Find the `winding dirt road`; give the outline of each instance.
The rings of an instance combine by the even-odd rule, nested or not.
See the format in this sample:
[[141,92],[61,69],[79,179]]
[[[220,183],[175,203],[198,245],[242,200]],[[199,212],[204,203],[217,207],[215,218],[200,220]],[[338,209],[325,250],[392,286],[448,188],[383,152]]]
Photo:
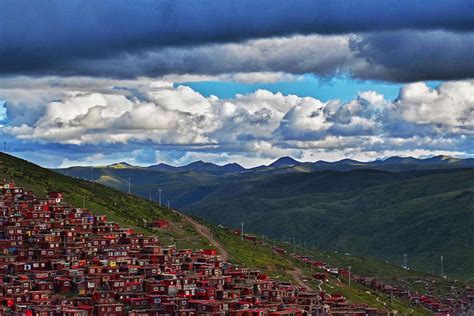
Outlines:
[[189,222],[195,229],[198,233],[208,240],[218,251],[221,257],[222,262],[223,261],[228,261],[229,259],[229,255],[227,251],[225,249],[216,239],[212,237],[212,234],[209,228],[201,224],[192,218],[182,213],[175,211],[174,211],[176,214],[181,216]]

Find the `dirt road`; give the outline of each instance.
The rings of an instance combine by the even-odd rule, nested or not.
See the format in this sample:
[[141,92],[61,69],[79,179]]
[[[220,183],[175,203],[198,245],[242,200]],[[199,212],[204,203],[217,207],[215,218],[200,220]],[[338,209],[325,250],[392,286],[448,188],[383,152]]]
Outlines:
[[296,267],[292,270],[287,270],[287,274],[288,272],[293,278],[299,286],[303,287],[309,291],[313,291],[313,289],[304,282],[302,278],[302,273],[300,269]]
[[[174,211],[177,215],[181,216],[185,219],[194,227],[197,232],[205,238],[209,240],[212,245],[216,248],[221,256],[222,261],[228,261],[229,257],[228,253],[225,249],[216,239],[212,237],[212,234],[209,228],[201,224],[189,216],[179,212]],[[302,278],[302,271],[296,267],[292,270],[287,271],[292,277],[298,285],[305,288],[310,291],[314,290],[304,282]]]
[[192,218],[182,213],[175,211],[173,211],[177,214],[181,216],[185,219],[194,227],[197,232],[205,238],[209,240],[209,241],[218,251],[221,257],[221,260],[227,262],[229,258],[229,254],[228,253],[225,249],[216,239],[212,237],[212,234],[209,228],[201,224]]

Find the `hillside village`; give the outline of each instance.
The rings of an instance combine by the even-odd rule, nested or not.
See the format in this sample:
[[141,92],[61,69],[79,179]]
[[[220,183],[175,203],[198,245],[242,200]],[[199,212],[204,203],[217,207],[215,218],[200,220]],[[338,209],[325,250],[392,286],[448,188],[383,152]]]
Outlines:
[[[105,216],[94,216],[89,210],[70,206],[65,203],[61,192],[50,192],[46,198],[40,198],[11,182],[4,182],[0,187],[1,191],[0,202],[0,241],[2,252],[0,258],[0,315],[76,316],[165,315],[283,315],[383,315],[388,313],[361,304],[349,304],[342,295],[327,295],[323,292],[312,292],[292,284],[273,280],[258,271],[254,271],[223,262],[215,250],[202,250],[176,249],[175,245],[162,245],[157,237],[143,235],[108,221]],[[156,220],[157,225],[161,226],[163,222]]]
[[[177,314],[296,315],[348,315],[376,314],[411,313],[446,315],[465,315],[474,303],[474,290],[457,282],[440,282],[439,278],[427,278],[412,272],[408,278],[379,279],[371,273],[359,275],[348,271],[348,263],[325,262],[328,257],[322,253],[305,253],[302,248],[295,254],[293,245],[285,243],[267,243],[251,234],[240,235],[240,230],[209,226],[218,233],[215,237],[202,235],[211,242],[206,246],[194,238],[178,247],[172,246],[179,238],[167,238],[176,234],[175,229],[191,219],[175,210],[172,216],[165,212],[139,213],[147,215],[149,228],[141,229],[122,228],[101,214],[115,215],[121,208],[129,217],[142,201],[129,194],[126,198],[93,204],[86,208],[75,208],[65,202],[78,195],[76,188],[92,188],[89,182],[84,183],[67,177],[53,181],[57,175],[46,170],[7,156],[2,165],[5,179],[14,176],[27,187],[34,187],[36,194],[47,196],[41,199],[12,181],[0,183],[0,242],[2,246],[0,265],[3,277],[0,288],[0,315],[70,315],[63,312],[72,310],[72,315],[173,315]],[[272,253],[281,259],[290,261],[285,270],[300,267],[303,273],[280,279],[281,273],[275,273],[259,264],[240,260],[240,251],[252,250],[252,256],[258,256],[258,252],[266,252],[265,259],[275,263],[267,254]],[[114,192],[97,184],[91,194],[99,196],[113,196]],[[125,283],[136,283],[134,288],[119,289],[111,284],[116,280]],[[119,312],[104,310],[105,314],[97,309],[105,304],[118,304]],[[269,292],[255,291],[261,284],[269,291],[276,291],[277,298],[270,296]],[[108,292],[106,300],[93,297],[98,293]],[[146,286],[151,282],[160,286],[159,292]],[[204,223],[192,233],[199,234],[208,223]],[[31,295],[38,291],[45,296],[41,300]],[[25,172],[19,174],[14,166],[21,164]],[[82,192],[79,199],[72,199],[77,205],[84,202]],[[227,241],[241,240],[245,241],[233,246]],[[157,268],[153,273],[145,272],[148,266]],[[114,211],[102,210],[109,202]],[[140,306],[133,303],[133,299],[143,299]],[[187,305],[179,305],[178,298],[185,299]],[[207,296],[208,287],[215,288],[214,292]],[[130,280],[122,277],[134,275],[137,279]],[[61,279],[68,284],[64,289],[60,283]],[[346,287],[352,278],[353,287]],[[159,303],[150,303],[157,296]],[[61,189],[68,193],[50,191]],[[120,224],[127,223],[120,217]],[[25,174],[33,177],[25,180]],[[207,247],[211,245],[220,252]],[[210,311],[211,305],[218,309]],[[308,297],[312,298],[311,302],[305,301]],[[43,288],[44,281],[49,287]]]

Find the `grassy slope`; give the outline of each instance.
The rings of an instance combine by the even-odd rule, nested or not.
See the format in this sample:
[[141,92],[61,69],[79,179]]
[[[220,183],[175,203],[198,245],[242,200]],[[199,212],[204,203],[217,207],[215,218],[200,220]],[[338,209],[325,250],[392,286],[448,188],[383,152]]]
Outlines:
[[[239,237],[232,234],[226,229],[206,223],[213,231],[215,236],[231,254],[231,262],[260,270],[278,280],[285,281],[293,281],[288,272],[296,267],[301,269],[303,278],[313,289],[318,290],[318,282],[312,276],[316,269],[305,266],[288,255],[282,255],[272,251],[271,246],[276,245],[287,249],[290,255],[293,249],[292,245],[266,239],[266,243],[246,241],[242,242]],[[412,307],[408,301],[396,298],[391,301],[383,294],[377,293],[364,286],[353,282],[349,288],[346,280],[341,281],[334,277],[330,277],[330,281],[322,285],[322,289],[330,294],[341,293],[352,303],[363,303],[381,310],[387,309],[391,311],[395,310],[400,314],[432,315],[428,310]],[[323,260],[333,266],[342,267],[353,266],[353,272],[365,275],[390,277],[394,276],[403,277],[422,277],[426,274],[414,271],[408,271],[380,261],[360,257],[348,256],[309,249],[297,248],[297,252],[306,254]],[[381,302],[386,302],[386,306]]]
[[97,182],[110,187],[127,192],[128,190],[128,180],[131,179],[131,193],[147,198],[158,199],[158,189],[163,188],[165,189],[162,194],[163,201],[171,200],[174,206],[178,207],[198,201],[215,191],[216,176],[191,172],[173,173],[171,174],[158,171],[140,168],[124,168],[96,167],[92,168],[88,167],[71,167],[73,168],[59,169],[57,171],[68,176],[86,179],[93,179]]
[[[143,232],[148,234],[152,233],[158,235],[164,243],[174,243],[182,247],[201,248],[207,246],[207,242],[194,232],[193,227],[169,210],[165,208],[160,208],[156,204],[135,196],[126,194],[100,184],[68,177],[38,166],[21,159],[1,153],[0,158],[0,178],[9,180],[13,179],[16,184],[31,190],[38,196],[44,196],[50,191],[60,191],[64,193],[65,201],[76,207],[80,207],[84,205],[94,213],[107,215],[108,219],[126,226],[134,227]],[[151,230],[144,227],[143,219],[150,221],[157,218],[170,220],[172,224],[169,229],[159,230]]]
[[[401,263],[402,253],[408,253],[411,266],[433,273],[438,271],[439,257],[442,253],[445,257],[445,271],[452,276],[467,277],[474,273],[474,253],[472,249],[474,238],[470,232],[474,229],[474,169],[445,173],[396,175],[387,182],[378,175],[346,173],[345,177],[305,175],[299,177],[310,177],[303,181],[280,176],[268,179],[243,194],[220,200],[209,198],[189,207],[190,212],[226,226],[235,226],[243,220],[253,231],[274,236],[293,236],[326,249],[334,249],[387,259],[395,263]],[[350,174],[370,179],[349,178]]]

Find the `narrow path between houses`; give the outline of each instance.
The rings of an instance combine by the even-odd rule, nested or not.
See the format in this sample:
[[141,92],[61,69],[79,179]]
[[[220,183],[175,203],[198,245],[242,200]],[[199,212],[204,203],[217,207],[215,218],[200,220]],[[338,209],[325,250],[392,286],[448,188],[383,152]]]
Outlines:
[[185,219],[194,227],[197,232],[205,238],[209,240],[209,241],[218,251],[221,257],[222,262],[223,261],[228,261],[229,257],[228,253],[225,249],[216,239],[212,237],[212,234],[209,228],[201,224],[195,220],[188,216],[184,214],[174,210],[172,211],[181,216]]

